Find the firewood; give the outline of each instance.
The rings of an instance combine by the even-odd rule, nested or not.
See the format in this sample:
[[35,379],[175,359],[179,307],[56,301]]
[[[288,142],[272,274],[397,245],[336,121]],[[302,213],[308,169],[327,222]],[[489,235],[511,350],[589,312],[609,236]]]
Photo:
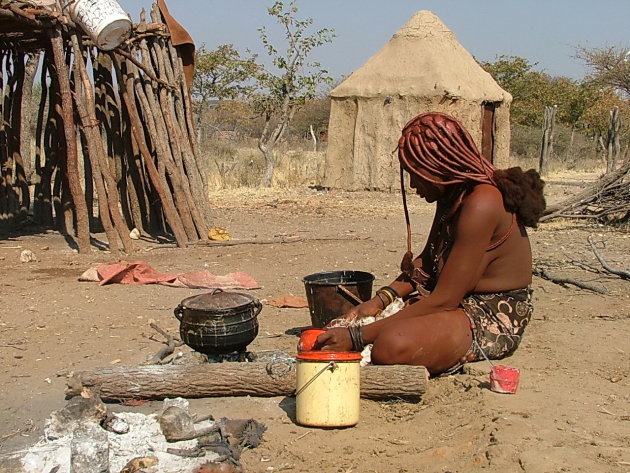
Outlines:
[[[66,393],[69,397],[77,395],[86,387],[98,394],[105,401],[122,401],[132,399],[148,399],[157,400],[176,397],[193,398],[210,397],[245,396],[267,397],[292,395],[295,391],[296,381],[296,364],[250,362],[238,363],[234,362],[189,366],[175,365],[163,366],[157,365],[101,368],[96,370],[75,373],[68,379]],[[361,368],[360,387],[361,397],[369,399],[418,398],[427,391],[428,384],[428,371],[423,366],[396,365],[384,366],[369,365]],[[275,365],[282,365],[282,369],[276,369]]]

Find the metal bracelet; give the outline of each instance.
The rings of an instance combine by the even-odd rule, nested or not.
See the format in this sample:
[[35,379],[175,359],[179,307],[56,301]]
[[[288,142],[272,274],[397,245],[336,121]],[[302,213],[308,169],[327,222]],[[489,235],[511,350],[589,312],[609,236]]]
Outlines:
[[379,290],[378,292],[377,290],[376,295],[383,305],[383,309],[385,309],[389,304],[387,298],[385,299],[384,300],[382,294]]
[[396,290],[389,286],[384,286],[379,290],[387,292],[392,298],[392,301],[400,297]]
[[350,336],[352,343],[352,347],[353,351],[359,352],[363,350],[364,344],[362,335],[361,331],[362,327],[360,326],[348,326]]

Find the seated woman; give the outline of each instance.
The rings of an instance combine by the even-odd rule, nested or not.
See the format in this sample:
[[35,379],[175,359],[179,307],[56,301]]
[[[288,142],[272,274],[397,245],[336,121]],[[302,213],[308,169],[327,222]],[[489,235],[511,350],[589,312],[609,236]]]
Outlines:
[[[376,292],[374,298],[359,305],[339,319],[347,321],[376,315],[397,296],[407,300],[406,306],[395,314],[366,325],[330,328],[318,337],[316,347],[325,350],[361,350],[365,344],[373,343],[371,357],[374,364],[411,364],[425,366],[432,375],[454,372],[466,362],[485,359],[499,359],[510,355],[516,350],[532,313],[531,289],[532,257],[526,226],[535,227],[544,210],[543,182],[535,170],[524,172],[519,168],[498,170],[479,153],[470,135],[455,118],[441,113],[428,113],[417,116],[404,127],[398,146],[404,207],[407,224],[407,251],[401,265],[402,273],[395,281]],[[411,233],[404,189],[404,173],[410,174],[410,187],[428,202],[438,204],[425,249],[414,260],[411,251]]]

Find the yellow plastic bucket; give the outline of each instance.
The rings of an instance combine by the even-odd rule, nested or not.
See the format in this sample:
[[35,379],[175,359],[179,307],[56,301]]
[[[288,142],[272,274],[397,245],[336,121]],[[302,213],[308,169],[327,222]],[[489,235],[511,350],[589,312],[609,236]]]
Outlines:
[[297,357],[296,420],[301,425],[317,427],[347,427],[356,425],[359,421],[360,399],[360,353],[351,352],[308,351],[300,353]]

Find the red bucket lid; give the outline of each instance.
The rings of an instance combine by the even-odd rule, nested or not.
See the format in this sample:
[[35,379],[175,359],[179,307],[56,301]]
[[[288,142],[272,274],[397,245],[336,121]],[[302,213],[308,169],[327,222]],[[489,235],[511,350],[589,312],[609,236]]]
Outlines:
[[297,355],[297,360],[314,361],[360,361],[362,358],[361,354],[357,352],[328,351],[313,350],[315,351],[308,351],[302,352]]

